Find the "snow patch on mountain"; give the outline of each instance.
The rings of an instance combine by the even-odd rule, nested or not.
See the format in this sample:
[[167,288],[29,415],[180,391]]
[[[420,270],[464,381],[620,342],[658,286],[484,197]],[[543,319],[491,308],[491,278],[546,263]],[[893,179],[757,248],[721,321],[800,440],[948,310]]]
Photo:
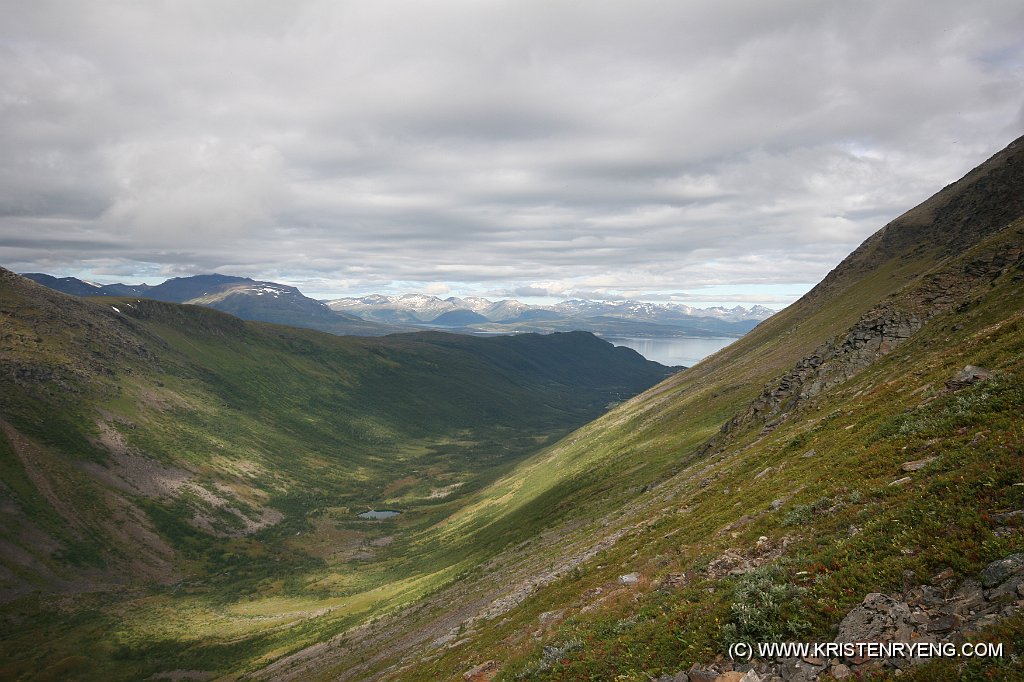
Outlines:
[[756,305],[749,309],[742,306],[700,308],[678,303],[656,303],[637,301],[614,302],[572,299],[548,306],[534,306],[512,299],[494,301],[478,297],[461,298],[452,296],[444,299],[423,293],[411,293],[395,296],[373,294],[360,297],[347,297],[325,301],[332,310],[349,313],[372,319],[394,319],[400,315],[407,315],[422,322],[432,321],[442,314],[459,310],[468,310],[483,316],[493,322],[503,322],[515,319],[530,311],[547,311],[569,318],[602,316],[655,322],[678,321],[684,318],[711,318],[732,322],[764,320],[776,311],[764,306]]

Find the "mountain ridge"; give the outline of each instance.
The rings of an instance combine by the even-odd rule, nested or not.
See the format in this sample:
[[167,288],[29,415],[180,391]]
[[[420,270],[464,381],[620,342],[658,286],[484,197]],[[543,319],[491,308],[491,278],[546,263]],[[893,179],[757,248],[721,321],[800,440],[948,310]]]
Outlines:
[[58,278],[42,273],[24,273],[27,278],[64,293],[79,296],[136,296],[171,302],[209,306],[247,319],[310,328],[337,334],[377,336],[426,328],[436,328],[471,333],[498,334],[567,332],[576,330],[589,331],[605,336],[698,337],[739,337],[776,312],[764,306],[695,308],[686,304],[572,299],[548,306],[529,305],[513,299],[494,301],[479,297],[440,297],[416,292],[392,296],[377,294],[320,301],[305,296],[295,287],[243,277],[216,274],[172,278],[158,285],[100,285],[70,277]]
[[[262,522],[261,507],[281,509],[284,520],[257,532],[260,544],[236,537],[201,546],[191,582],[126,603],[60,607],[75,613],[78,625],[54,626],[44,602],[21,602],[20,621],[5,628],[8,674],[30,674],[32,661],[79,666],[96,678],[157,676],[183,670],[246,679],[683,679],[815,679],[874,674],[912,679],[1021,679],[1024,620],[1013,600],[1024,575],[1024,489],[1019,486],[1024,443],[1019,417],[1024,408],[1024,152],[1019,141],[868,239],[804,297],[706,360],[616,405],[562,438],[532,441],[533,451],[486,477],[461,479],[436,470],[458,454],[463,466],[494,455],[508,440],[508,432],[444,434],[431,453],[391,451],[397,424],[373,418],[398,398],[438,412],[417,429],[466,413],[489,423],[488,407],[469,399],[449,409],[433,395],[362,393],[344,420],[371,419],[355,434],[369,446],[341,474],[325,464],[351,442],[335,434],[330,405],[360,384],[347,369],[364,350],[381,372],[379,392],[403,370],[437,382],[447,356],[482,340],[439,332],[354,341],[235,320],[213,310],[123,299],[102,302],[102,323],[37,307],[15,314],[3,304],[10,357],[0,367],[17,388],[0,396],[28,396],[15,426],[41,431],[47,401],[74,401],[75,375],[55,372],[69,348],[122,419],[102,421],[132,445],[157,455],[167,436],[152,429],[165,416],[155,405],[179,400],[171,443],[191,457],[220,462],[224,446],[236,452],[232,467],[273,463],[311,488],[259,499],[242,470],[218,481],[234,492],[209,521],[225,532]],[[755,658],[746,666],[727,658],[730,644],[781,641],[831,642],[866,612],[897,620],[899,604],[916,618],[905,630],[929,641],[1006,641],[1008,655],[1001,659],[944,660]],[[479,348],[481,368],[573,383],[557,374],[564,360],[532,351],[546,336],[505,336]],[[199,360],[218,380],[215,401],[199,401],[181,382],[161,344]],[[289,349],[288,363],[318,375],[317,389],[298,402],[288,367],[234,337],[256,334]],[[106,451],[58,410],[63,423],[42,446],[102,457]],[[586,362],[594,369],[612,358],[596,337],[563,335],[550,339],[570,355],[604,348]],[[205,538],[171,525],[176,517],[152,510],[149,519],[183,553]],[[163,384],[125,398],[115,388],[150,365],[160,366]],[[354,503],[407,511],[394,519],[361,526],[350,518]],[[330,442],[312,457],[295,460],[293,435],[309,428]],[[388,453],[411,458],[380,481],[369,474]],[[90,633],[95,661],[64,661]],[[90,321],[112,331],[109,344],[75,328]],[[9,437],[0,440],[0,464],[16,474]],[[951,613],[975,595],[983,616]],[[346,492],[344,513],[331,488],[348,485],[375,493]],[[541,416],[560,402],[522,399]],[[858,634],[858,642],[898,636],[884,629]],[[87,544],[69,556],[88,568]],[[180,319],[207,331],[182,336]],[[288,486],[286,477],[262,482],[264,490]],[[32,491],[24,476],[8,478],[19,491]],[[210,485],[206,492],[225,500],[226,490]],[[279,410],[292,403],[302,407],[283,418]],[[43,639],[26,624],[50,627]],[[44,504],[24,493],[24,505]]]
[[333,311],[321,302],[304,296],[296,287],[265,281],[216,273],[172,278],[158,285],[126,285],[122,284],[100,285],[70,277],[58,278],[42,273],[24,273],[25,277],[50,288],[73,296],[137,297],[175,303],[183,303],[211,307],[248,320],[268,322],[312,329],[343,335],[378,336],[410,330],[409,326],[377,323],[338,311]]

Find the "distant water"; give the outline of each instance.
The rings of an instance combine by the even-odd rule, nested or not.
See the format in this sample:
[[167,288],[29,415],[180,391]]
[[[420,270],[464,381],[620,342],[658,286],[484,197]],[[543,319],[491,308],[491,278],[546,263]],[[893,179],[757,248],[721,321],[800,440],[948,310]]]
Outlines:
[[683,337],[608,337],[604,339],[616,346],[624,346],[634,349],[646,358],[668,366],[682,365],[689,367],[738,339],[730,337],[697,338]]
[[358,517],[365,519],[371,519],[375,520],[391,518],[402,513],[403,512],[392,510],[369,510],[358,514]]

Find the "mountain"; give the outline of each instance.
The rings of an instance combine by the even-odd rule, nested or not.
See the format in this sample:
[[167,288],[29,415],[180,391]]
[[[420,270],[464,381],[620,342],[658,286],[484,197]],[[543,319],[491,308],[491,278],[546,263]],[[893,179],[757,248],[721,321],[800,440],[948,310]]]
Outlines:
[[117,296],[141,297],[160,301],[208,306],[248,320],[261,321],[313,329],[343,335],[378,336],[409,330],[407,325],[388,325],[364,320],[356,316],[333,311],[321,302],[306,297],[295,287],[247,278],[217,274],[172,278],[158,285],[93,284],[74,278],[57,278],[41,273],[25,273],[25,277],[50,288],[73,296]]
[[158,285],[145,288],[146,297],[161,301],[181,303],[189,301],[218,292],[237,285],[256,285],[265,283],[258,283],[248,278],[216,274],[172,278]]
[[[1019,603],[1024,577],[1024,433],[1024,140],[1019,140],[868,239],[809,293],[712,357],[630,398],[624,382],[647,365],[588,334],[480,338],[436,332],[372,339],[340,338],[237,320],[210,309],[148,301],[66,298],[0,271],[0,382],[3,578],[10,601],[0,611],[0,677],[104,679],[403,680],[574,679],[809,680],[898,676],[909,680],[1023,679],[1024,626]],[[961,642],[1002,643],[1002,656],[760,656],[733,662],[734,645],[779,642],[886,642],[896,637],[962,653]],[[370,522],[354,516],[368,508],[404,513]],[[588,410],[599,416],[577,428],[569,424]]]
[[23,276],[47,287],[69,295],[78,296],[144,296],[149,291],[155,288],[145,284],[139,285],[131,285],[119,284],[103,285],[78,279],[73,277],[58,278],[44,273],[23,273]]
[[[729,309],[718,307],[703,309],[675,303],[660,304],[630,301],[614,302],[572,299],[550,306],[533,306],[509,299],[493,302],[487,299],[450,297],[445,299],[423,294],[407,294],[400,296],[373,295],[335,299],[326,302],[332,310],[351,313],[365,319],[388,323],[401,323],[425,326],[462,327],[466,330],[493,333],[538,332],[584,330],[608,336],[741,336],[775,312],[771,309],[756,305],[749,309],[739,306]],[[451,325],[449,316],[442,319],[442,325],[434,325],[441,315],[469,310],[481,317],[475,318],[462,315],[459,325]]]
[[[369,561],[394,539],[354,514],[375,504],[403,510],[402,528],[421,529],[440,523],[453,505],[530,453],[668,375],[668,369],[586,333],[483,338],[428,332],[382,338],[344,337],[241,320],[212,309],[137,298],[80,299],[63,295],[0,269],[0,468],[4,503],[0,507],[0,677],[68,676],[101,679],[138,679],[180,667],[176,661],[238,657],[218,641],[196,641],[191,653],[157,644],[167,620],[160,611],[204,603],[200,611],[256,596],[290,599],[292,577],[311,570],[327,582],[308,593],[314,596],[333,580],[372,580],[393,570]],[[105,623],[122,609],[136,615],[109,629]],[[218,639],[216,617],[198,629]],[[64,607],[79,615],[65,622],[58,612]]]
[[173,278],[158,285],[99,285],[72,278],[57,278],[43,273],[25,273],[28,278],[56,290],[75,296],[134,296],[169,302],[205,305],[247,319],[320,330],[335,334],[374,336],[426,328],[457,330],[467,333],[503,334],[590,331],[607,337],[626,336],[741,336],[775,312],[765,306],[700,309],[680,304],[570,300],[549,307],[532,306],[510,299],[493,302],[481,297],[446,298],[414,293],[397,296],[374,295],[321,302],[304,296],[297,288],[272,282],[217,274]]
[[473,311],[464,309],[457,309],[442,313],[430,321],[431,326],[453,328],[467,327],[474,324],[483,323],[490,321],[482,315]]
[[806,680],[901,672],[906,679],[1022,679],[1024,624],[1016,601],[1024,575],[1024,491],[1020,484],[1024,388],[1024,138],[870,237],[808,294],[711,358],[666,380],[514,467],[419,541],[459,556],[471,548],[490,547],[479,565],[431,594],[364,626],[319,639],[266,666],[253,678],[428,679],[667,679],[726,679],[731,643],[891,641],[895,637],[956,647],[963,638],[1007,643],[1002,658],[932,658],[909,662],[898,657],[755,657],[753,679]]

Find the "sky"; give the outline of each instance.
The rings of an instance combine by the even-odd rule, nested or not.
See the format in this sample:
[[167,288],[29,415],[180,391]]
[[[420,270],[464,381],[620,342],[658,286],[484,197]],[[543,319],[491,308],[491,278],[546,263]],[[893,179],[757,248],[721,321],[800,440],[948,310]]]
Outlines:
[[157,283],[169,277],[218,272],[288,283],[315,297],[414,292],[546,300],[570,297],[783,307],[811,287],[867,236],[1024,134],[1024,4],[1017,0],[887,0],[859,2],[818,0],[516,0],[306,0],[50,1],[0,0],[0,265],[19,272],[44,272],[102,282]]

